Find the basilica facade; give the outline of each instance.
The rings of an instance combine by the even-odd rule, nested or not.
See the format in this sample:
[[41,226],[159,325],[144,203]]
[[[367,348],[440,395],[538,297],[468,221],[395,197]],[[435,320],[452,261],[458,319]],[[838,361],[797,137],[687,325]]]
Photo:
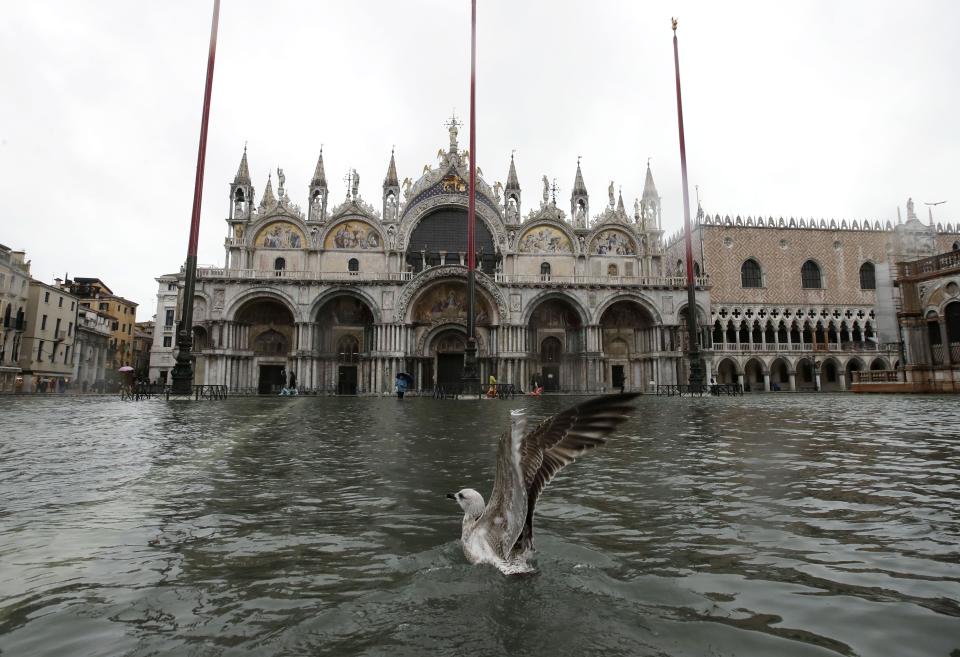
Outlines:
[[[262,196],[256,197],[245,150],[230,190],[224,267],[199,267],[193,317],[193,354],[196,383],[228,385],[232,391],[269,393],[294,383],[299,390],[328,394],[389,393],[398,372],[408,373],[419,391],[458,383],[462,375],[467,332],[466,245],[469,157],[458,145],[458,125],[449,124],[449,143],[416,179],[400,179],[392,152],[375,207],[361,196],[359,173],[351,170],[343,199],[332,200],[321,152],[307,192],[306,211],[289,198],[282,169],[277,171],[277,191],[270,173]],[[478,167],[476,190],[477,335],[480,374],[525,389],[542,384],[546,391],[591,392],[619,389],[650,391],[658,384],[687,383],[685,249],[681,236],[664,237],[661,202],[648,164],[641,198],[628,211],[611,181],[600,204],[590,197],[578,160],[566,212],[544,175],[542,192],[532,204],[524,198],[511,156],[505,183],[489,184]],[[693,232],[697,317],[708,382],[740,383],[749,391],[847,390],[859,371],[896,370],[911,360],[897,316],[902,306],[896,275],[900,263],[960,248],[958,227],[920,221],[910,199],[905,220],[847,222],[722,216],[698,211]],[[151,380],[168,381],[173,364],[184,272],[161,276],[150,369]]]
[[[224,268],[199,268],[192,320],[196,383],[225,384],[235,391],[271,392],[294,381],[299,390],[342,394],[391,392],[396,373],[407,372],[419,390],[460,382],[466,343],[466,234],[470,156],[458,146],[458,125],[449,125],[449,143],[417,179],[399,177],[392,153],[376,207],[361,196],[358,173],[352,171],[345,197],[338,203],[330,197],[321,151],[309,188],[305,212],[289,199],[282,170],[278,170],[276,192],[271,174],[259,199],[251,182],[246,151],[231,185]],[[488,184],[479,168],[476,187],[477,336],[480,373],[525,389],[539,383],[548,391],[592,392],[620,388],[648,390],[651,383],[685,382],[687,375],[684,358],[686,298],[685,279],[665,263],[660,200],[648,165],[642,197],[628,211],[611,181],[600,210],[594,213],[578,160],[567,214],[544,176],[542,195],[528,205],[511,156],[506,183]],[[168,380],[172,370],[183,273],[161,276],[150,371],[151,380]],[[697,290],[697,311],[706,335],[709,300],[708,279],[700,278]]]

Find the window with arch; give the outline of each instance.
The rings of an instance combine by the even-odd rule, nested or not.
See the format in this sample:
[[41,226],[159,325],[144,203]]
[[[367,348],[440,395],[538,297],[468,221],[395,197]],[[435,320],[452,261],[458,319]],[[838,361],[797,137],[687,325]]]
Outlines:
[[741,286],[744,288],[758,288],[762,287],[762,271],[758,262],[752,258],[744,261],[741,267]]
[[807,260],[803,265],[801,271],[801,278],[802,288],[807,289],[818,289],[823,287],[822,282],[822,276],[820,268],[818,264],[812,260]]
[[699,278],[701,275],[701,270],[699,262],[695,261],[694,262],[694,273],[695,277]]
[[612,263],[608,265],[607,271],[607,275],[615,277],[619,275],[618,265]]
[[540,266],[540,272],[541,280],[546,281],[550,280],[551,270],[551,265],[547,262],[543,262]]
[[548,363],[559,362],[561,357],[562,349],[562,344],[558,338],[552,336],[545,338],[541,345],[541,362]]
[[286,263],[284,258],[279,257],[275,259],[274,265],[275,275],[278,276],[282,276],[282,272],[286,269]]
[[955,251],[960,251],[960,242],[954,242],[952,246],[952,250]]
[[338,340],[336,349],[338,361],[342,363],[355,363],[359,361],[359,339],[353,335],[344,335]]
[[348,262],[348,271],[355,274],[359,271],[359,260],[356,258],[351,258]]
[[960,353],[960,322],[960,302],[955,301],[946,306],[944,316],[947,332],[947,339],[950,345],[954,360]]
[[864,262],[860,268],[860,288],[866,290],[876,290],[875,266],[870,262]]

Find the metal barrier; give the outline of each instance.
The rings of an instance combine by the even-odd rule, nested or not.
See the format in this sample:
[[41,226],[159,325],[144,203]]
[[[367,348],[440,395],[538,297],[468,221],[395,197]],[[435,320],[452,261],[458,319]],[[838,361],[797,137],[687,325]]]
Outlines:
[[708,393],[714,396],[742,396],[744,393],[743,386],[737,383],[731,383],[727,384],[702,384],[698,385],[680,384],[659,384],[656,388],[656,392],[657,396],[697,396],[701,397]]
[[[431,395],[434,399],[457,399],[463,396],[477,394],[478,398],[483,397],[502,399],[512,399],[517,395],[522,393],[515,384],[509,383],[491,385],[481,385],[479,391],[476,393],[466,391],[463,383],[456,383],[454,384],[436,385],[433,389]],[[492,387],[494,394],[489,394]]]

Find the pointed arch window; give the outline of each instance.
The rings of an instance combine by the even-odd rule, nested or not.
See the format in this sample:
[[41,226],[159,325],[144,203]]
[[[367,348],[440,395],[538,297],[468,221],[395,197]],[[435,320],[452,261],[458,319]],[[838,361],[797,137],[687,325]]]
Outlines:
[[822,274],[819,266],[814,260],[807,260],[803,265],[801,269],[801,278],[802,288],[807,289],[819,289],[823,287],[822,282]]
[[762,287],[762,270],[758,262],[752,258],[744,261],[741,267],[741,286],[744,288],[758,288]]
[[866,290],[876,290],[875,266],[870,262],[864,262],[861,266],[859,271],[860,279],[860,288]]

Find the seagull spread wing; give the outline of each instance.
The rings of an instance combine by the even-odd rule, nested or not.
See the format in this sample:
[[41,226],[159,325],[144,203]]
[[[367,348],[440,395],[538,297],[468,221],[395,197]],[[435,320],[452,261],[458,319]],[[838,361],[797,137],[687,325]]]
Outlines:
[[526,430],[526,419],[521,411],[513,411],[511,415],[511,428],[500,436],[498,443],[496,472],[493,490],[483,513],[478,522],[478,528],[485,531],[500,558],[508,559],[511,549],[523,529],[527,511],[527,487],[525,483],[522,463],[523,447]]
[[[533,548],[533,517],[538,498],[546,486],[559,471],[585,452],[606,442],[606,436],[627,418],[627,414],[635,410],[627,403],[637,397],[638,393],[596,397],[546,419],[523,437],[520,446],[520,469],[526,507],[522,514],[524,521],[520,531],[515,534],[510,555],[521,554]],[[499,459],[497,481],[501,481]]]

